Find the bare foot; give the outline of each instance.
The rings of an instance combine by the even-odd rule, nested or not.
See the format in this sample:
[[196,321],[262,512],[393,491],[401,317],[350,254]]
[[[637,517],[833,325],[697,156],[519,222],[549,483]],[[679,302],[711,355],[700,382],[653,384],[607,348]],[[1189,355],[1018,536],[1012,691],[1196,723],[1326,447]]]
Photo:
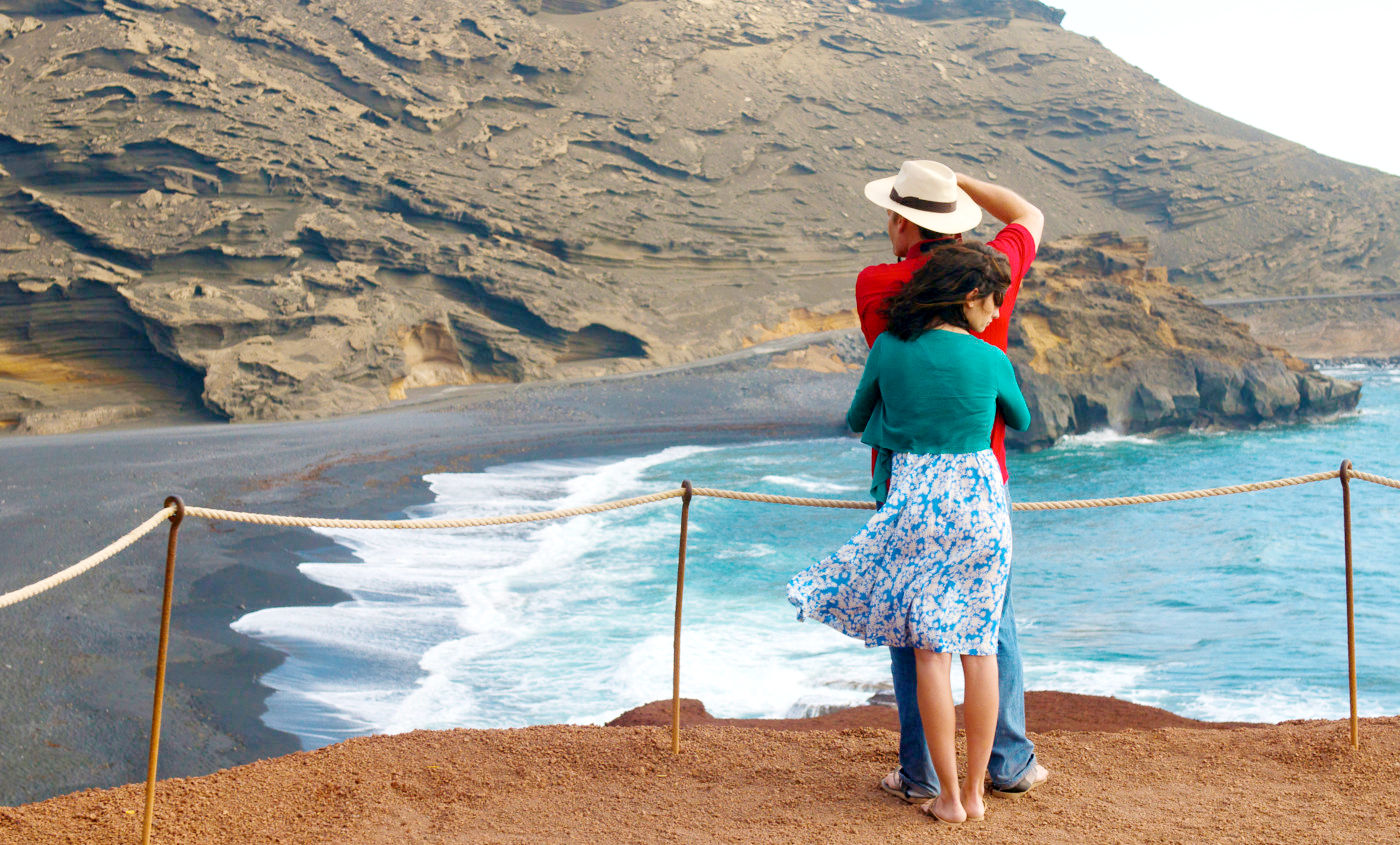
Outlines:
[[984,793],[980,784],[976,785],[968,784],[961,792],[961,800],[967,820],[982,820],[985,814]]
[[964,810],[959,799],[954,795],[940,795],[940,796],[921,805],[922,812],[940,821],[952,824],[960,824],[968,818],[968,814]]

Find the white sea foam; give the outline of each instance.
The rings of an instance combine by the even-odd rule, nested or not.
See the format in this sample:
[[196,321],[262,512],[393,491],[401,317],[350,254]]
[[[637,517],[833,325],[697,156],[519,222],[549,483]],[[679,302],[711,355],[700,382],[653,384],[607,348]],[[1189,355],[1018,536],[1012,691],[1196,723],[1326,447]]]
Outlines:
[[1355,380],[1359,377],[1374,376],[1381,376],[1400,377],[1400,369],[1392,366],[1378,366],[1372,363],[1351,362],[1353,363],[1330,364],[1318,368],[1318,372],[1332,377]]
[[[764,636],[776,621],[770,618],[739,618],[719,613],[720,618],[685,626],[682,638],[682,696],[702,700],[711,714],[723,718],[782,718],[809,706],[852,706],[865,703],[881,682],[888,680],[888,657],[885,649],[871,650],[827,627],[815,624],[791,624],[782,637]],[[617,668],[616,679],[620,701],[635,703],[671,697],[672,640],[669,632],[650,636],[635,645]]]
[[[335,608],[276,608],[244,616],[235,626],[292,656],[264,681],[275,688],[266,721],[314,746],[355,734],[456,726],[503,727],[546,722],[601,722],[645,701],[670,697],[677,503],[669,502],[560,521],[469,530],[418,532],[322,532],[346,551],[302,564],[302,572],[353,597]],[[1228,644],[1199,640],[1195,664],[1182,663],[1168,632],[1133,614],[1149,606],[1148,589],[1179,589],[1190,606],[1162,611],[1188,626],[1209,613],[1233,613],[1202,585],[1188,578],[1167,586],[1150,577],[1160,563],[1146,553],[1140,567],[1108,563],[1096,548],[1131,545],[1148,529],[1127,510],[1095,523],[1092,537],[1073,518],[1044,519],[1026,532],[1023,559],[1038,569],[1016,588],[1024,648],[1028,687],[1113,696],[1205,719],[1273,721],[1344,713],[1346,692],[1309,686],[1327,637],[1289,638],[1295,654],[1279,656],[1275,637],[1245,652],[1229,676],[1203,678],[1199,665],[1224,666],[1234,655]],[[722,717],[779,717],[861,703],[888,678],[888,656],[814,623],[797,625],[781,589],[788,575],[839,545],[859,523],[860,514],[773,509],[706,499],[691,510],[691,550],[682,641],[682,691]],[[845,439],[712,450],[679,449],[623,460],[533,462],[472,473],[428,476],[434,501],[411,510],[411,516],[481,516],[583,504],[663,489],[688,476],[708,486],[811,485],[803,491],[836,496],[863,477],[869,452]],[[1327,432],[1244,433],[1229,441],[1193,441],[1180,451],[1180,468],[1155,459],[1178,455],[1154,450],[1154,469],[1184,487],[1225,450],[1246,449],[1261,471],[1286,475],[1301,441],[1330,458],[1340,437],[1380,437],[1357,420]],[[1143,480],[1141,438],[1100,433],[1063,442],[1059,451],[1017,456],[1025,498],[1053,499],[1082,462]],[[1183,564],[1246,548],[1245,564],[1303,575],[1316,569],[1305,548],[1243,529],[1219,535],[1192,529],[1174,541]],[[1376,620],[1362,626],[1363,640],[1398,617],[1389,592],[1372,579]],[[1284,621],[1263,605],[1246,603],[1238,609],[1253,635]],[[1245,527],[1272,518],[1258,500],[1241,501],[1242,510],[1218,523]],[[1396,686],[1373,685],[1375,701],[1363,700],[1363,712],[1395,712]],[[1377,678],[1394,678],[1392,653],[1363,642]],[[1143,597],[1103,587],[1104,574],[1142,577]],[[1299,685],[1282,682],[1278,660],[1298,669]],[[1285,624],[1310,625],[1312,611],[1298,606]],[[1241,596],[1278,591],[1249,582]],[[1121,453],[1099,447],[1126,441]],[[1319,602],[1314,590],[1296,600]]]
[[1150,446],[1159,445],[1159,441],[1139,435],[1120,433],[1112,429],[1107,428],[1080,434],[1070,434],[1061,436],[1052,448],[1102,448],[1125,443]]
[[[301,735],[306,742],[317,744],[353,733],[385,732],[495,721],[501,716],[484,716],[478,684],[465,681],[535,637],[543,626],[581,602],[614,596],[618,582],[635,578],[625,565],[610,565],[607,555],[579,573],[580,562],[618,540],[608,524],[616,515],[598,514],[555,522],[477,529],[403,533],[326,529],[319,532],[354,553],[358,562],[305,562],[300,570],[312,579],[346,591],[353,599],[331,607],[270,608],[242,617],[232,627],[292,655],[283,666],[263,677],[277,692],[270,700],[269,724]],[[508,465],[483,472],[426,476],[435,501],[413,511],[412,516],[467,517],[580,506],[637,494],[640,477],[650,468],[707,451],[707,447],[678,447],[617,461],[553,461]],[[675,517],[652,518],[635,511],[629,518],[628,544],[674,538]],[[336,671],[335,665],[356,666],[358,670]]]
[[[856,485],[843,484],[800,476],[767,475],[762,477],[763,482],[779,486],[781,488],[795,488],[802,491],[814,493],[836,493],[858,491],[865,489]],[[782,490],[776,491],[778,495],[783,495]]]
[[[1111,697],[1168,710],[1182,716],[1206,721],[1271,723],[1294,719],[1341,719],[1349,714],[1349,703],[1344,689],[1304,685],[1291,679],[1263,680],[1247,689],[1183,691],[1168,689],[1160,673],[1168,667],[1140,662],[1089,662],[1051,661],[1040,663],[1033,659],[1026,663],[1026,689],[1043,689]],[[1358,702],[1362,716],[1392,715],[1380,700],[1363,698]]]
[[1340,719],[1349,715],[1349,699],[1335,690],[1302,687],[1295,683],[1286,681],[1266,684],[1251,690],[1230,692],[1204,691],[1192,696],[1184,696],[1170,709],[1183,715],[1209,721],[1276,722],[1291,719]]
[[1088,662],[1027,660],[1025,667],[1025,685],[1027,689],[1046,689],[1090,695],[1118,697],[1142,702],[1142,697],[1156,694],[1143,685],[1150,672],[1150,667],[1140,664],[1119,664]]

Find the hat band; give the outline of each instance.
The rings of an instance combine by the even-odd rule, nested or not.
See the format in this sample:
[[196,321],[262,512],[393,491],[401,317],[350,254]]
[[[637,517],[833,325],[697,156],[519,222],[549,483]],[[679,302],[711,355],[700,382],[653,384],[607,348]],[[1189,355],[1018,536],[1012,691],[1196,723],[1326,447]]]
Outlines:
[[903,197],[892,187],[889,198],[896,203],[909,208],[922,211],[940,213],[950,213],[956,210],[958,202],[954,201],[945,202],[926,200],[915,197]]

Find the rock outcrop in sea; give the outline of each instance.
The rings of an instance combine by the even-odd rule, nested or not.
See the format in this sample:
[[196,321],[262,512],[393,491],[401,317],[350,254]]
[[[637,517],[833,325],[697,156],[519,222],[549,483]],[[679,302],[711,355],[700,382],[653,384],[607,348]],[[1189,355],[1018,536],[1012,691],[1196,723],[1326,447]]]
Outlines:
[[[1400,252],[1392,224],[1400,210],[1400,179],[1323,157],[1189,103],[1096,43],[1059,28],[1060,12],[1032,0],[667,0],[660,2],[403,0],[390,6],[361,0],[0,0],[0,430],[60,431],[182,411],[235,420],[293,420],[378,408],[416,387],[596,375],[681,363],[737,349],[763,336],[821,325],[849,306],[854,271],[886,254],[881,218],[860,198],[860,184],[911,156],[936,155],[973,174],[1014,187],[1049,211],[1051,237],[1110,230],[1149,239],[1172,278],[1200,296],[1232,298],[1394,289]],[[1182,373],[1165,373],[1140,401],[1178,407]],[[1077,338],[1095,325],[1046,315],[1060,337]],[[1073,419],[1113,418],[1118,399],[1085,407]]]

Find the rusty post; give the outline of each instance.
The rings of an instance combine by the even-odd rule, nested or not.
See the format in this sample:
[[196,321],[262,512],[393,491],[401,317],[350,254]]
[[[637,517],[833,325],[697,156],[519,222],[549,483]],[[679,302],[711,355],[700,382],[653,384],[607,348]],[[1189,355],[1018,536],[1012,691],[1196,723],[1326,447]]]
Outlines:
[[688,528],[688,514],[694,488],[689,480],[683,480],[682,485],[683,492],[678,557],[675,615],[673,641],[673,684],[671,742],[673,754],[680,754],[680,645],[682,610]]
[[185,506],[178,496],[170,496],[165,500],[164,507],[175,506],[176,512],[170,516],[170,529],[167,549],[162,607],[153,703],[152,723],[149,747],[143,823],[142,845],[149,845],[151,834],[164,687],[173,592],[173,580],[176,554],[178,531],[185,514]]
[[1349,460],[1344,460],[1340,466],[1339,475],[1342,491],[1344,530],[1345,575],[1348,653],[1348,665],[1350,700],[1350,741],[1353,748],[1359,748],[1358,702],[1356,660],[1355,627],[1353,581],[1353,563],[1349,474],[1353,466]]

